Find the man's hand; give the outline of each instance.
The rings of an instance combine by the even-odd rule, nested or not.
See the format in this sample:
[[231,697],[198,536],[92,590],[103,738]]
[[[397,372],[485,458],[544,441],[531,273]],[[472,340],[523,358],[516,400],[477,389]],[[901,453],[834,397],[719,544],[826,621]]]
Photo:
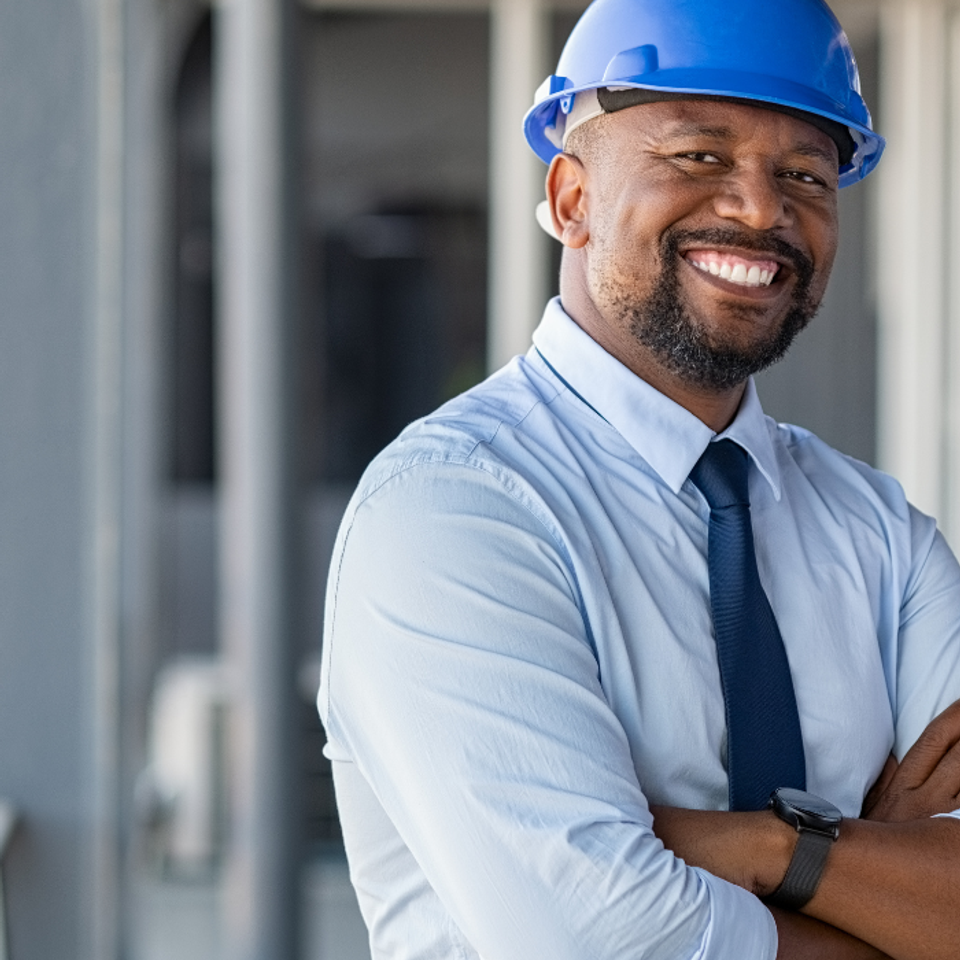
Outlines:
[[863,819],[885,822],[901,822],[928,818],[939,813],[950,813],[960,808],[960,700],[946,710],[931,723],[898,765],[894,757],[889,758],[878,780],[865,799],[862,814]]

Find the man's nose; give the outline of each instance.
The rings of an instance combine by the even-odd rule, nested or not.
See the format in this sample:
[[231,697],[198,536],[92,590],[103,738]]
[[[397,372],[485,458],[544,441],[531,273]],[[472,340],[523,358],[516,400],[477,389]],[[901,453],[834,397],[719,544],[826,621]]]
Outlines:
[[723,180],[715,199],[715,209],[718,215],[726,219],[731,219],[755,230],[766,230],[789,225],[791,216],[788,203],[779,180],[771,170],[750,169],[737,172]]

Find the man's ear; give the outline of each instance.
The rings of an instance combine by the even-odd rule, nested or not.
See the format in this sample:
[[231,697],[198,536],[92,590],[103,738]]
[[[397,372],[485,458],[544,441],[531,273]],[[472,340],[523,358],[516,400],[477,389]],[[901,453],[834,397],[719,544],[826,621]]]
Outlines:
[[579,159],[570,154],[562,153],[553,158],[546,180],[546,192],[556,235],[567,248],[579,249],[585,246],[589,239],[589,231],[586,205],[586,169]]

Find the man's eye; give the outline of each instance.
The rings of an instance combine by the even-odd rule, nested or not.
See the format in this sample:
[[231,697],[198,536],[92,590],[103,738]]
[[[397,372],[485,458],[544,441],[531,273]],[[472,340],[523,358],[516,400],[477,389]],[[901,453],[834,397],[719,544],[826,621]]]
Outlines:
[[685,159],[689,159],[699,163],[709,163],[716,164],[721,162],[717,156],[706,152],[689,152],[681,155]]
[[823,185],[823,181],[819,177],[804,171],[786,171],[784,175],[788,178],[805,184],[816,185]]

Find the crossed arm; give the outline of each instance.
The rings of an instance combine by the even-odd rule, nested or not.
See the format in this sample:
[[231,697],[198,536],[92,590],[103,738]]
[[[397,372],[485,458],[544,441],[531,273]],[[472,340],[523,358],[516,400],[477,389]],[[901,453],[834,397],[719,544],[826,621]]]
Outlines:
[[[780,938],[779,960],[883,960],[948,960],[957,956],[960,933],[960,820],[932,817],[960,809],[960,705],[959,701],[934,720],[899,765],[891,758],[865,803],[862,818],[846,820],[830,856],[818,891],[800,914],[773,909]],[[775,890],[786,872],[796,841],[796,832],[771,812],[749,813],[708,812],[654,807],[654,830],[667,847],[688,862],[764,897]]]

